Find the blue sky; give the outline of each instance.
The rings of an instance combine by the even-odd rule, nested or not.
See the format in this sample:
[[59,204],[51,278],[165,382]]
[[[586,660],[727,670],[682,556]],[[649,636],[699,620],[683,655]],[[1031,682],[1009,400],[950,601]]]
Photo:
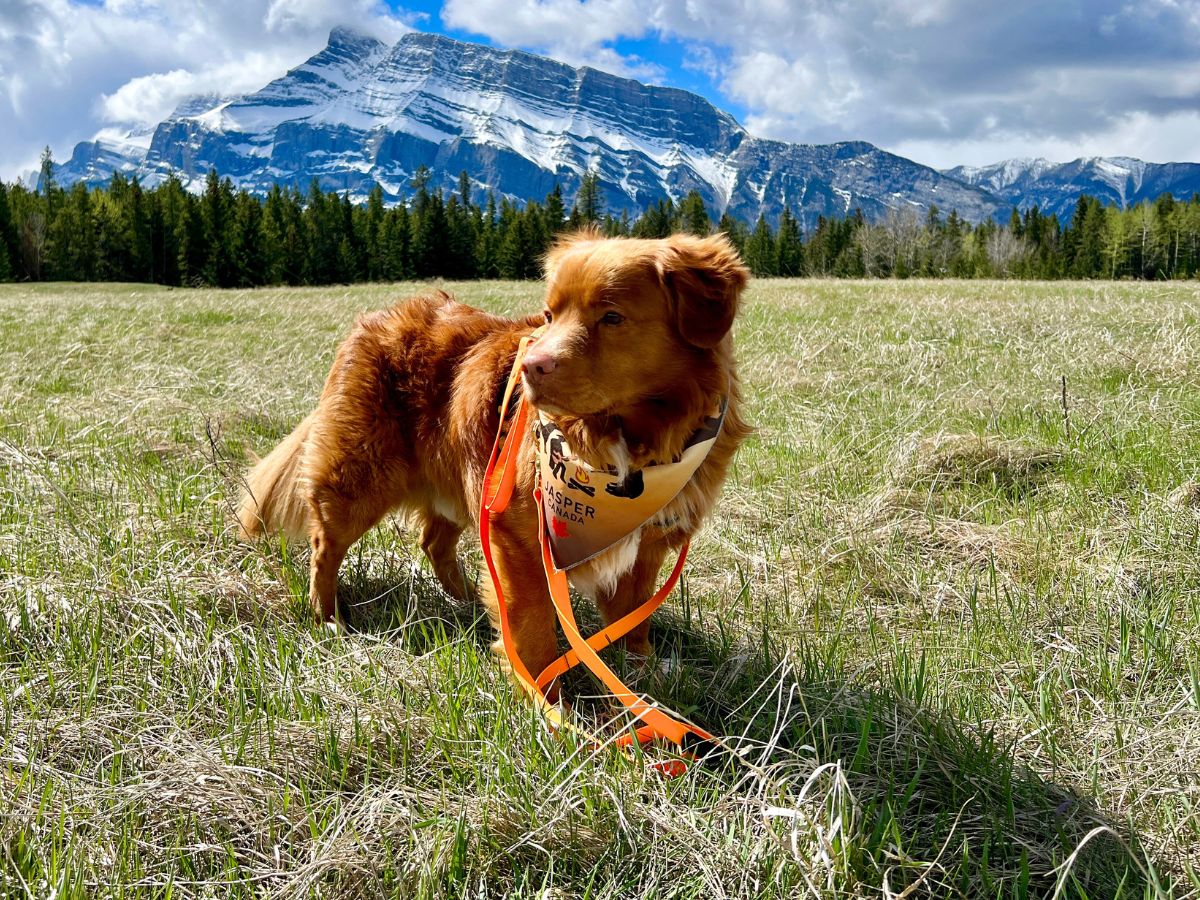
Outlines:
[[703,94],[760,136],[806,142],[864,140],[937,168],[1040,155],[1060,162],[1086,155],[1129,155],[1153,161],[1200,161],[1200,0],[739,0],[85,0],[0,0],[0,178],[10,178],[35,166],[42,145],[65,159],[78,141],[153,127],[187,94],[251,92],[320,49],[333,25],[351,25],[392,41],[413,28],[529,51]]

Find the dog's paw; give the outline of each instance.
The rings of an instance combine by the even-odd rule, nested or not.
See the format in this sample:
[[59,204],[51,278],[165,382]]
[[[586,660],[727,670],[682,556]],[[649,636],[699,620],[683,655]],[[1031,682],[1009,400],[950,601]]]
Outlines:
[[672,656],[658,659],[657,668],[661,676],[670,676],[679,671],[681,667],[681,662],[678,657]]
[[573,718],[574,713],[574,709],[573,705],[565,695],[561,693],[552,704],[552,708],[561,720],[565,721]]
[[644,669],[656,657],[653,645],[647,640],[635,643],[630,643],[627,638],[624,647],[626,657],[630,665],[638,669]]

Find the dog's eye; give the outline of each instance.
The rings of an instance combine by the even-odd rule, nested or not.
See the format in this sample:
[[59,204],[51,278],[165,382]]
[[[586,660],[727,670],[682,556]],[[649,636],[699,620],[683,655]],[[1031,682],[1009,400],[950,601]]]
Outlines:
[[544,311],[544,319],[547,324],[551,323],[553,316],[552,312],[548,309]]
[[625,317],[616,312],[608,312],[602,317],[601,322],[607,325],[618,325],[622,323]]

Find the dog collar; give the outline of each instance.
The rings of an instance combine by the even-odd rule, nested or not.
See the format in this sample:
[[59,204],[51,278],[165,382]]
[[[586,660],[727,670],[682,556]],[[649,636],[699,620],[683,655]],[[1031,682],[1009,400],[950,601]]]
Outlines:
[[595,557],[644,525],[673,500],[689,481],[713,447],[723,425],[728,405],[728,397],[722,397],[719,406],[687,441],[680,456],[673,461],[648,465],[623,477],[612,471],[594,468],[578,459],[572,452],[562,431],[541,412],[535,430],[544,517],[555,567],[559,570],[568,570]]

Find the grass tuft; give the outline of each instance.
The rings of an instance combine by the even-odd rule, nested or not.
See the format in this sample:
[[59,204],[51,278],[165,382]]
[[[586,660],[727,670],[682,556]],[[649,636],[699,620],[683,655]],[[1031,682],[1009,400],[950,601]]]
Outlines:
[[938,434],[920,440],[910,453],[908,472],[901,477],[908,489],[944,490],[949,487],[980,486],[1007,491],[1029,490],[1056,468],[1062,460],[1062,451],[1054,448],[1030,446],[1020,439],[1008,440],[971,435]]

